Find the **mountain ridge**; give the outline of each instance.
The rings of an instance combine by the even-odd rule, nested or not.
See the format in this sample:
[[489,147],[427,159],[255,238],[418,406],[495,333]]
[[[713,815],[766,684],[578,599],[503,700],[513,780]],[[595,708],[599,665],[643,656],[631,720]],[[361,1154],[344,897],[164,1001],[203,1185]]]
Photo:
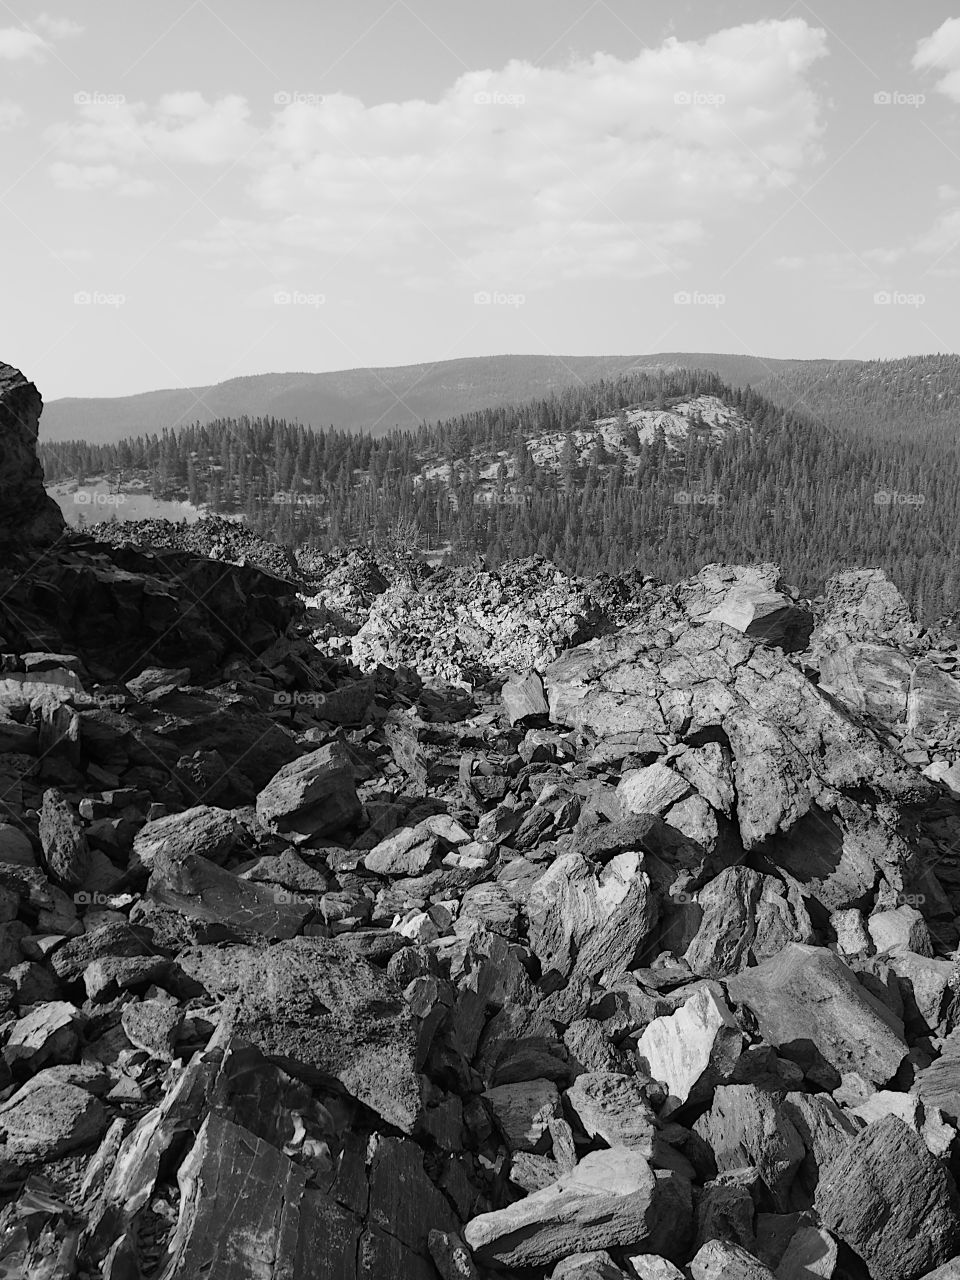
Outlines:
[[519,355],[482,356],[398,366],[365,367],[321,373],[294,372],[247,375],[193,388],[165,388],[118,397],[65,397],[47,402],[39,430],[42,444],[79,439],[95,443],[113,443],[123,438],[219,418],[273,416],[310,426],[370,431],[381,436],[395,427],[406,429],[485,408],[511,404],[569,386],[617,376],[632,369],[701,368],[716,372],[731,386],[744,385],[787,374],[799,367],[830,367],[850,361],[770,359],[739,354],[666,352],[647,355],[597,356],[557,356]]

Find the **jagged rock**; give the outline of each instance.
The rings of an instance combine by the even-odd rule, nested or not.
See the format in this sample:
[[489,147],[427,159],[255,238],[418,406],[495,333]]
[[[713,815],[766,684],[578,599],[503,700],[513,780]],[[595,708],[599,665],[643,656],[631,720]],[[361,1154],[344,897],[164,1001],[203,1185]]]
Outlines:
[[364,865],[368,871],[385,876],[417,876],[438,863],[444,844],[431,827],[431,819],[427,819],[413,827],[404,827],[388,836],[365,855]]
[[942,1164],[931,1155],[921,1138],[896,1117],[886,1116],[866,1127],[822,1174],[817,1188],[816,1206],[825,1227],[864,1260],[874,1280],[916,1280],[957,1254],[960,1238],[956,1188]]
[[768,563],[746,566],[707,565],[694,579],[680,586],[685,612],[694,620],[722,623],[751,637],[790,651],[805,648],[813,625],[813,617],[804,607],[795,603],[783,590],[778,565]]
[[257,816],[266,828],[294,840],[313,838],[336,832],[349,825],[360,815],[361,807],[354,782],[355,769],[351,759],[341,744],[333,743],[287,764],[270,780],[256,798]]
[[652,1158],[656,1121],[645,1091],[642,1078],[605,1072],[584,1072],[564,1094],[565,1102],[576,1116],[589,1138],[600,1137],[610,1146],[621,1146],[639,1150],[648,1159]]
[[536,719],[549,715],[549,709],[540,675],[533,670],[523,675],[513,675],[504,684],[501,693],[504,711],[509,724],[514,725],[528,719]]
[[39,419],[42,412],[42,399],[35,385],[27,380],[20,371],[0,362],[0,491],[3,514],[0,524],[0,540],[8,546],[12,543],[46,544],[54,542],[66,529],[65,521],[58,505],[46,492],[43,485],[43,473],[36,453]]
[[506,1208],[478,1216],[466,1225],[464,1237],[480,1264],[504,1267],[546,1266],[574,1252],[613,1248],[638,1248],[659,1234],[680,1242],[686,1227],[679,1219],[666,1225],[657,1210],[664,1193],[646,1160],[636,1151],[616,1147],[586,1155],[573,1170],[555,1183]]
[[49,1063],[69,1061],[74,1055],[77,1045],[77,1007],[66,1001],[55,1001],[36,1006],[27,1014],[14,1023],[8,1034],[2,1056],[8,1064],[33,1071]]
[[561,855],[533,885],[527,899],[530,945],[545,971],[554,970],[566,978],[612,976],[627,971],[638,948],[650,932],[656,917],[656,904],[647,874],[642,870],[644,855],[632,851],[614,856],[599,873],[580,853]]
[[85,838],[83,825],[63,794],[54,787],[44,792],[39,828],[40,840],[46,864],[52,876],[64,885],[74,889],[95,890],[106,886],[91,882],[93,859]]
[[502,1085],[486,1090],[482,1096],[486,1101],[510,1151],[542,1152],[550,1146],[550,1121],[560,1116],[559,1094],[553,1081],[541,1080]]
[[726,984],[730,1000],[747,1005],[756,1018],[763,1037],[785,1056],[799,1063],[809,1078],[833,1089],[844,1072],[856,1072],[874,1084],[886,1084],[896,1073],[907,1051],[901,1023],[875,998],[858,983],[852,971],[835,955],[819,948],[792,943],[780,955],[729,979]]
[[575,1254],[557,1263],[548,1280],[627,1280],[625,1273],[613,1261],[609,1254],[603,1251],[596,1251],[589,1253]]
[[728,1076],[741,1052],[743,1040],[738,1024],[712,984],[703,984],[696,989],[674,1014],[652,1020],[636,1043],[638,1055],[646,1062],[652,1077],[665,1085],[668,1095],[660,1113],[666,1116],[685,1103],[705,1100],[716,1083]]
[[705,1243],[690,1263],[691,1280],[776,1280],[773,1273],[752,1255],[738,1245],[723,1241],[712,1240]]
[[631,1270],[631,1274],[639,1280],[684,1280],[684,1274],[672,1263],[664,1258],[653,1255],[634,1254],[627,1257],[627,1261]]
[[168,1247],[169,1259],[164,1274],[170,1280],[189,1280],[201,1274],[212,1280],[282,1280],[306,1280],[315,1273],[318,1259],[323,1258],[324,1274],[332,1280],[354,1280],[362,1221],[321,1192],[307,1188],[305,1172],[268,1142],[213,1112],[206,1119],[177,1175],[181,1190],[178,1224]]
[[0,1107],[0,1130],[3,1134],[3,1144],[0,1148],[0,1170],[7,1177],[19,1167],[54,1159],[76,1149],[91,1145],[101,1137],[108,1125],[108,1116],[102,1104],[88,1090],[69,1083],[40,1078],[26,1084]]
[[417,1040],[414,1022],[399,992],[377,968],[339,949],[336,943],[318,938],[299,938],[261,950],[246,946],[199,947],[180,954],[178,965],[210,993],[232,998],[228,1012],[233,1030],[290,1071],[310,1079],[335,1079],[352,1095],[403,1132],[412,1132],[422,1105],[415,1067]]
[[845,1150],[849,1141],[859,1131],[856,1122],[828,1095],[794,1091],[786,1094],[782,1106],[783,1112],[801,1137],[806,1153],[800,1171],[800,1180],[809,1196],[813,1194],[821,1172]]
[[838,1252],[836,1241],[821,1227],[809,1223],[799,1226],[791,1238],[780,1260],[776,1273],[776,1280],[831,1280],[836,1269]]
[[175,814],[168,815],[146,823],[133,840],[133,858],[150,869],[158,853],[163,852],[175,862],[188,854],[195,854],[219,865],[226,861],[240,839],[241,830],[234,816],[230,811],[206,805],[200,805]]
[[176,1036],[183,1019],[182,1010],[173,999],[151,999],[125,1005],[122,1015],[122,1026],[131,1044],[156,1058],[168,1061],[172,1060]]
[[243,880],[199,855],[172,852],[165,849],[153,856],[151,874],[145,898],[166,907],[172,908],[193,920],[227,925],[239,934],[250,932],[274,939],[290,938],[301,932],[306,922],[316,911],[312,901],[289,901],[293,895]]
[[711,1109],[696,1121],[694,1129],[712,1150],[718,1169],[724,1172],[755,1168],[778,1210],[785,1211],[788,1205],[790,1189],[805,1153],[804,1144],[785,1111],[772,1096],[751,1085],[724,1085],[717,1088]]
[[697,893],[697,901],[704,913],[698,932],[683,955],[694,973],[710,977],[726,976],[745,968],[750,961],[757,963],[776,955],[790,942],[812,942],[815,934],[796,882],[788,879],[786,884],[774,877],[764,876],[745,866],[729,867]]
[[926,922],[918,910],[910,905],[903,905],[898,908],[874,913],[866,922],[870,937],[877,951],[882,952],[895,948],[900,948],[927,957],[933,957],[933,945]]
[[843,571],[828,580],[822,606],[818,612],[817,625],[811,639],[811,648],[823,643],[827,636],[889,642],[894,644],[908,642],[917,636],[919,629],[904,598],[881,569]]
[[617,788],[617,792],[624,814],[638,815],[647,813],[661,815],[690,791],[690,784],[686,779],[664,764],[653,764],[644,768],[623,774]]
[[431,1256],[442,1280],[480,1280],[480,1275],[473,1263],[468,1249],[459,1236],[433,1228],[428,1234],[428,1245]]

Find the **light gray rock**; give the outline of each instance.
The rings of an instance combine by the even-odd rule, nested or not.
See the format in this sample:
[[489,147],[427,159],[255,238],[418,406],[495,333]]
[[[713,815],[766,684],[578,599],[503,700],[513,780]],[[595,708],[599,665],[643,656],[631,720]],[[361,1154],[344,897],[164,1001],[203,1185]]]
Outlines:
[[639,1038],[637,1044],[638,1055],[647,1063],[651,1076],[666,1087],[668,1096],[660,1114],[667,1115],[685,1103],[705,1100],[715,1084],[727,1077],[732,1070],[743,1048],[743,1037],[736,1021],[714,985],[705,983],[697,987],[674,1014],[653,1019]]
[[775,1280],[774,1274],[765,1266],[739,1245],[719,1240],[712,1240],[704,1244],[690,1263],[691,1280]]
[[57,1158],[73,1150],[90,1145],[100,1138],[108,1126],[109,1117],[102,1104],[88,1090],[69,1083],[42,1079],[27,1083],[0,1107],[0,1126],[4,1139],[0,1152],[0,1170],[10,1173],[18,1167]]
[[[505,1208],[473,1218],[463,1231],[478,1263],[508,1268],[545,1267],[573,1253],[614,1248],[636,1249],[653,1238],[662,1214],[660,1187],[647,1161],[635,1150],[612,1148],[586,1155],[575,1168],[553,1184]],[[679,1221],[672,1225],[672,1234],[682,1238],[685,1225]]]
[[508,678],[501,691],[504,713],[510,725],[514,725],[526,719],[544,717],[550,714],[541,676],[537,672],[531,671],[524,674],[515,674]]
[[648,813],[660,815],[690,792],[690,784],[686,779],[665,764],[655,763],[644,768],[627,772],[622,777],[617,787],[617,794],[624,816]]
[[921,913],[913,906],[905,904],[895,909],[873,913],[866,922],[869,933],[877,952],[899,948],[927,957],[933,957],[933,946],[928,927]]
[[811,942],[814,937],[813,926],[796,882],[762,875],[746,866],[728,867],[696,894],[696,898],[704,914],[698,932],[683,955],[693,972],[705,977],[722,977],[738,972],[751,962],[757,963],[776,955],[790,942]]
[[564,1094],[565,1101],[589,1137],[599,1137],[610,1146],[623,1146],[641,1151],[647,1159],[652,1158],[653,1142],[657,1127],[653,1111],[646,1097],[641,1078],[599,1071],[582,1073]]

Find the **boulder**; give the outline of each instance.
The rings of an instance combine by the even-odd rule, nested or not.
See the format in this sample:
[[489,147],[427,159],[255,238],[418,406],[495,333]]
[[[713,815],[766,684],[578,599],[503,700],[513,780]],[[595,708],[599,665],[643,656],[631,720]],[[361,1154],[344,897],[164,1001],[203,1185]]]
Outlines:
[[793,1182],[805,1154],[805,1147],[786,1110],[773,1096],[751,1085],[724,1085],[717,1088],[711,1109],[695,1122],[694,1131],[710,1146],[719,1172],[728,1172],[755,1169],[778,1211],[786,1211]]
[[623,1075],[605,1071],[581,1073],[564,1094],[566,1104],[576,1117],[587,1136],[591,1138],[599,1137],[610,1146],[621,1146],[640,1150],[648,1160],[652,1158],[653,1142],[657,1127],[653,1111],[647,1098],[642,1077]]
[[541,1079],[497,1086],[487,1090],[482,1095],[488,1105],[510,1151],[544,1152],[551,1146],[550,1121],[560,1117],[559,1093],[553,1081]]
[[662,1221],[664,1190],[646,1160],[635,1150],[616,1147],[586,1155],[571,1172],[563,1175],[557,1182],[507,1207],[473,1218],[464,1229],[464,1237],[479,1264],[504,1268],[545,1267],[573,1253],[614,1248],[637,1249],[664,1231],[676,1242],[682,1241],[686,1224],[678,1220],[666,1224]]
[[39,1078],[28,1083],[0,1106],[0,1127],[4,1140],[0,1153],[0,1169],[8,1175],[18,1167],[55,1159],[71,1151],[91,1145],[99,1139],[107,1128],[109,1118],[102,1104],[87,1090],[71,1083]]
[[178,960],[181,969],[212,994],[229,998],[228,1012],[233,1030],[290,1071],[312,1080],[335,1080],[350,1094],[401,1131],[411,1133],[421,1109],[419,1082],[416,1069],[417,1029],[398,989],[376,967],[338,948],[334,942],[318,938],[298,938],[263,949],[243,946],[204,946],[181,953]]
[[690,1263],[691,1280],[775,1280],[774,1274],[751,1254],[739,1245],[719,1240],[712,1240],[704,1244]]
[[177,861],[189,854],[195,854],[219,865],[225,862],[238,843],[243,831],[231,811],[207,805],[201,805],[147,822],[139,831],[133,841],[133,859],[149,869],[158,854],[163,852],[173,861]]
[[334,833],[350,825],[360,816],[361,808],[354,781],[355,770],[351,758],[340,743],[331,743],[284,765],[258,794],[256,804],[257,818],[269,830],[296,841]]
[[705,983],[697,987],[674,1014],[657,1018],[650,1022],[636,1043],[638,1055],[646,1063],[651,1076],[666,1087],[668,1095],[661,1114],[667,1115],[686,1103],[706,1100],[714,1086],[732,1071],[743,1047],[743,1037],[736,1021],[714,985]]
[[822,1174],[816,1192],[816,1208],[825,1227],[863,1260],[874,1280],[916,1280],[955,1256],[960,1248],[960,1228],[956,1189],[943,1164],[930,1153],[922,1139],[897,1117],[889,1115],[864,1128]]
[[504,713],[510,726],[530,719],[538,719],[548,716],[549,710],[541,677],[537,672],[531,671],[523,675],[517,674],[510,676],[503,686],[501,693]]
[[811,921],[796,882],[763,875],[745,866],[728,867],[697,893],[696,898],[704,914],[698,932],[683,955],[695,974],[710,977],[726,976],[776,955],[790,942],[812,943],[814,936]]
[[784,1056],[800,1064],[810,1079],[831,1089],[837,1086],[843,1073],[855,1072],[878,1086],[893,1078],[907,1052],[902,1025],[887,1008],[858,983],[855,975],[833,952],[792,942],[777,956],[726,981],[729,999],[747,1006],[756,1017],[762,1036]]
[[37,456],[38,425],[42,410],[42,399],[35,385],[27,380],[20,371],[0,362],[0,511],[0,541],[8,546],[12,543],[49,544],[58,539],[66,530],[66,523],[59,506],[44,490],[43,472]]

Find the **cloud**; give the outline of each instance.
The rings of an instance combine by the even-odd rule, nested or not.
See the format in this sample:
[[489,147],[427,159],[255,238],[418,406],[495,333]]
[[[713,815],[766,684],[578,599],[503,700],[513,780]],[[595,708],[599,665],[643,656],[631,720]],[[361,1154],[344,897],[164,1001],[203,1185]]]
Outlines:
[[788,255],[777,258],[774,263],[777,268],[794,273],[803,273],[805,278],[815,276],[827,286],[846,292],[853,292],[874,288],[888,279],[889,270],[903,259],[905,251],[899,248],[868,248],[857,252],[850,250],[824,251],[801,255]]
[[27,60],[36,62],[42,61],[48,47],[47,42],[38,34],[25,28],[0,28],[0,59],[15,61]]
[[960,18],[949,18],[933,34],[919,41],[913,60],[914,69],[946,72],[937,82],[937,89],[955,102],[960,102]]
[[82,34],[84,27],[68,18],[58,18],[42,12],[33,22],[33,26],[37,27],[52,39],[57,40],[71,38]]
[[54,185],[63,190],[74,192],[87,192],[109,190],[124,196],[138,197],[150,194],[156,189],[156,184],[148,179],[127,176],[114,164],[79,165],[68,162],[55,162],[49,166],[49,173]]
[[960,207],[955,207],[940,214],[930,229],[914,243],[916,248],[920,253],[933,254],[942,257],[948,255],[960,245]]
[[236,165],[245,173],[248,207],[187,244],[220,262],[281,253],[307,259],[363,258],[396,279],[438,276],[493,286],[519,280],[653,275],[682,266],[715,225],[791,186],[819,154],[821,102],[808,72],[827,51],[825,33],[800,19],[760,22],[718,32],[699,43],[672,39],[629,60],[601,53],[551,68],[515,60],[499,70],[477,70],[461,76],[436,102],[412,100],[367,106],[353,96],[277,94],[277,107],[258,131],[245,100],[231,96],[210,102],[198,92],[166,95],[152,109],[141,103],[106,109],[90,106],[50,136],[69,163],[137,168],[179,164]]
[[10,130],[25,121],[25,112],[19,104],[9,100],[0,100],[0,131]]

